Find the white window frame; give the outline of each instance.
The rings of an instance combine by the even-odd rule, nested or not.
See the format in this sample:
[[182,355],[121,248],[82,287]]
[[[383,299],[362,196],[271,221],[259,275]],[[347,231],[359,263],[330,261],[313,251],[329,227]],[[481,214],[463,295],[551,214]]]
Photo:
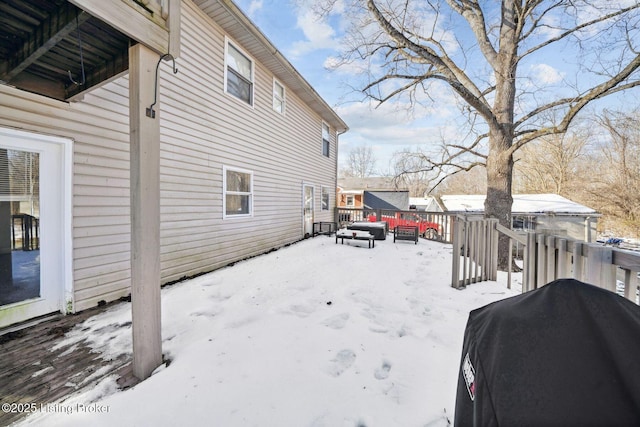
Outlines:
[[[286,110],[286,88],[281,82],[274,78],[273,81],[273,110],[280,114],[284,115]],[[282,90],[282,96],[279,95],[276,90],[278,85]],[[280,103],[281,111],[276,106],[276,102]]]
[[[255,60],[241,48],[240,48],[238,44],[225,37],[224,64],[224,92],[228,95],[244,104],[253,107],[255,98]],[[249,102],[233,93],[229,91],[228,85],[229,63],[228,65],[229,49],[230,45],[247,59],[250,63],[250,67],[251,79],[248,79],[250,86]]]
[[355,205],[355,196],[353,195],[346,195],[346,207],[354,207]]
[[[223,219],[227,219],[246,218],[253,217],[254,211],[254,172],[249,170],[223,165],[223,175],[222,202],[223,204],[222,209]],[[229,171],[250,175],[250,191],[248,192],[227,191],[227,172]],[[226,203],[227,195],[234,195],[249,196],[249,213],[233,214],[227,214]]]
[[[330,209],[330,203],[331,199],[330,194],[330,187],[326,186],[321,186],[321,211],[329,211]],[[325,205],[324,201],[325,193],[327,198]]]
[[[322,125],[322,155],[326,157],[330,157],[331,153],[331,129],[329,125],[325,122],[323,120]],[[325,136],[325,128],[326,130],[326,139]],[[326,147],[326,154],[325,151],[325,145]]]

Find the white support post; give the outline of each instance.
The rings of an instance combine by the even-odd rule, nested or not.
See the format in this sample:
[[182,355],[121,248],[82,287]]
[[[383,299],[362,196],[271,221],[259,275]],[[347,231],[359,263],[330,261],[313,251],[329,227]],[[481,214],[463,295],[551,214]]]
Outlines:
[[141,380],[147,379],[162,362],[160,300],[160,206],[159,175],[160,137],[159,116],[154,119],[146,116],[146,108],[154,101],[156,65],[159,59],[158,54],[141,44],[135,44],[129,51],[130,139],[131,249],[131,289],[132,311],[133,353],[133,375]]

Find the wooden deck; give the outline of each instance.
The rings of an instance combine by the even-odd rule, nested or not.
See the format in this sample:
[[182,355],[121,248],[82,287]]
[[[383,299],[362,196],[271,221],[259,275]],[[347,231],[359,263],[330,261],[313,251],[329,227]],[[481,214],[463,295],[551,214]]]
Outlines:
[[[60,315],[33,326],[0,335],[0,403],[35,403],[39,408],[41,404],[55,403],[76,392],[95,385],[99,380],[114,373],[119,375],[118,383],[123,390],[137,383],[131,372],[131,355],[124,355],[115,360],[105,360],[95,353],[83,342],[63,345],[66,332],[90,317],[102,312],[108,306],[87,310],[79,314],[66,316]],[[0,426],[6,426],[23,418],[27,414],[0,410]]]

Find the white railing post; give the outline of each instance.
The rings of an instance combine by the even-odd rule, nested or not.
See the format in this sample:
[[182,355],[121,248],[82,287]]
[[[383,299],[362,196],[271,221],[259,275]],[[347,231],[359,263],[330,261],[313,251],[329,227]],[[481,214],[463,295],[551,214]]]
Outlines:
[[616,288],[615,271],[614,273],[612,262],[612,250],[610,247],[595,245],[588,245],[587,266],[587,277],[591,280],[593,284],[602,288],[608,289],[615,292]]
[[638,286],[638,271],[633,271],[629,269],[625,269],[624,271],[625,279],[624,277],[625,288],[624,293],[625,291],[625,297],[635,303],[637,303],[636,294]]
[[510,237],[509,239],[508,246],[509,257],[509,261],[507,273],[507,289],[511,289],[512,264],[513,262],[513,241]]
[[535,284],[536,288],[540,288],[546,284],[546,279],[545,264],[546,256],[545,235],[541,234],[536,235],[537,251],[536,274],[536,282]]
[[527,243],[524,252],[524,261],[523,284],[523,293],[535,289],[536,277],[536,234],[530,231],[527,235]]
[[557,278],[556,273],[556,259],[555,240],[555,236],[547,236],[545,240],[546,252],[546,276],[545,283],[549,283],[553,281]]
[[584,281],[584,267],[583,246],[583,242],[574,242],[573,249],[573,278],[580,281]]
[[460,288],[460,253],[462,244],[463,230],[463,224],[461,220],[456,217],[451,217],[452,223],[453,236],[452,269],[452,275],[451,286],[455,288]]
[[558,262],[557,263],[557,271],[556,278],[565,278],[569,277],[568,273],[569,269],[569,261],[567,253],[567,239],[562,238],[558,238],[557,241],[558,254],[557,255]]
[[497,272],[499,237],[499,233],[497,229],[497,226],[499,223],[497,219],[491,219],[492,223],[491,232],[493,236],[491,243],[491,251],[492,255],[491,268],[491,275],[490,280],[497,280]]

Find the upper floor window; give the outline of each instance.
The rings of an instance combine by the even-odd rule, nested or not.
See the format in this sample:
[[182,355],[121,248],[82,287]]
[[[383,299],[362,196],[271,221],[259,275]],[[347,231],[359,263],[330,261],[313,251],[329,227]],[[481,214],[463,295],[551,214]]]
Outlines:
[[223,218],[234,217],[252,216],[253,211],[253,173],[245,170],[228,168],[225,166],[223,169]]
[[330,198],[329,191],[329,187],[322,186],[321,189],[321,210],[329,210]]
[[250,105],[253,105],[254,67],[253,61],[246,55],[227,40],[226,46],[225,65],[225,91]]
[[327,157],[331,156],[330,155],[330,130],[329,125],[323,122],[322,125],[322,154]]
[[273,109],[279,113],[284,114],[285,110],[285,90],[284,86],[274,79],[273,84]]

